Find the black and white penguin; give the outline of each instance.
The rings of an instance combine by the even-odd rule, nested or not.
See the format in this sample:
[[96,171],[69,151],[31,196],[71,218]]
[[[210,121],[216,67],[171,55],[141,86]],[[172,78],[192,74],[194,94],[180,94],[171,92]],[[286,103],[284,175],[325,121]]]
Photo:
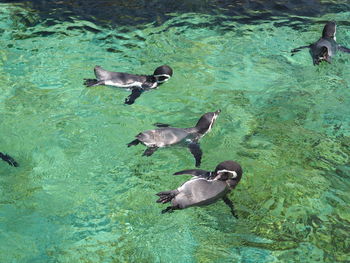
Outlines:
[[221,199],[230,207],[232,215],[236,217],[232,201],[227,197],[228,193],[235,188],[241,179],[243,172],[241,166],[237,162],[231,161],[224,161],[217,165],[216,169],[212,172],[204,170],[200,170],[194,169],[177,172],[173,175],[189,174],[195,177],[181,185],[180,187],[174,190],[160,192],[156,194],[160,198],[155,202],[162,203],[166,203],[171,202],[171,206],[168,206],[166,209],[162,210],[162,213],[170,212],[174,210],[183,209],[193,206],[203,206],[211,204]]
[[84,79],[84,86],[89,87],[100,85],[106,85],[118,87],[133,91],[129,96],[125,100],[125,104],[133,104],[138,97],[145,91],[151,90],[156,88],[160,85],[167,81],[171,78],[173,74],[173,70],[168,65],[164,65],[155,69],[153,75],[137,75],[125,73],[108,71],[99,66],[95,66],[94,71],[96,79]]
[[322,37],[316,42],[312,44],[306,46],[302,46],[291,50],[292,56],[296,53],[300,51],[304,48],[310,48],[310,53],[312,57],[314,65],[318,65],[321,61],[326,61],[331,64],[332,59],[335,55],[338,50],[343,52],[350,53],[350,49],[340,45],[336,43],[336,24],[334,21],[330,21],[325,24],[322,34]]
[[0,153],[0,158],[4,161],[6,162],[10,165],[16,167],[17,167],[20,165],[14,160],[15,159],[10,156],[1,152]]
[[200,118],[195,127],[191,128],[178,128],[170,127],[166,124],[154,124],[160,129],[148,130],[140,133],[134,137],[138,138],[128,144],[128,147],[141,143],[148,147],[143,154],[145,156],[150,156],[159,148],[177,144],[181,143],[187,146],[194,157],[196,162],[196,167],[200,167],[202,155],[202,150],[200,149],[199,140],[206,134],[210,131],[213,125],[221,110],[218,110],[214,112],[209,112],[205,114]]

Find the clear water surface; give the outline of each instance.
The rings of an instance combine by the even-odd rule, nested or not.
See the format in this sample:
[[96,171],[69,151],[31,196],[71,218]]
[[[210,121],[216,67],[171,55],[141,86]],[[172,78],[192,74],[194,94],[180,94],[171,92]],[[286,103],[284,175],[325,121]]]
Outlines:
[[[307,50],[290,57],[290,50],[318,39],[325,21],[334,20],[338,22],[337,42],[350,47],[350,7],[342,1],[321,2],[303,1],[283,6],[278,0],[274,5],[269,1],[236,1],[236,5],[218,1],[194,2],[188,5],[180,1],[158,7],[156,1],[150,1],[148,10],[141,2],[102,1],[99,6],[89,6],[80,1],[58,2],[0,2],[0,151],[11,154],[20,164],[19,169],[0,162],[0,262],[221,262],[350,262],[350,106],[350,55],[338,53],[332,65],[324,64],[314,68]],[[141,157],[144,147],[127,148],[126,144],[140,131],[150,129],[155,122],[170,123],[178,127],[192,127],[201,114],[221,108],[222,112],[212,130],[201,142],[204,153],[202,169],[213,169],[218,162],[229,159],[239,161],[244,169],[243,180],[230,195],[235,204],[239,218],[234,220],[223,202],[202,208],[192,208],[164,215],[159,212],[165,207],[156,203],[156,192],[175,188],[190,177],[171,175],[176,171],[193,168],[194,160],[186,149],[178,148],[161,149],[149,158]],[[84,88],[81,79],[93,77],[93,67],[98,64],[110,70],[149,74],[158,66],[166,63],[174,68],[174,77],[156,91],[146,93],[131,106],[122,104],[128,92],[109,87]]]

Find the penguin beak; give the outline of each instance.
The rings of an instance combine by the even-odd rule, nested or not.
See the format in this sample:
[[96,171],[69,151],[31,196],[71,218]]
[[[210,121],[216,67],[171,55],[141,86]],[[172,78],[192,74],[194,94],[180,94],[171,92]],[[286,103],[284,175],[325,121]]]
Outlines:
[[221,112],[220,108],[219,110],[218,110],[214,112],[213,121],[214,122],[217,118]]

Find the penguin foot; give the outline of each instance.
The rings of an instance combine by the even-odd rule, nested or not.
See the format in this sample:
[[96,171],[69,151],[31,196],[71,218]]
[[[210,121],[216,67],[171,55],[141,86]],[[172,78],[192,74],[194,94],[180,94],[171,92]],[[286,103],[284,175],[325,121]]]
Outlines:
[[101,82],[96,79],[84,79],[84,83],[83,83],[86,87],[90,87],[99,85],[100,83]]
[[173,210],[177,210],[181,208],[177,205],[178,206],[169,206],[160,212],[163,214],[168,212],[171,213],[175,211]]
[[160,212],[163,214],[169,212],[173,212],[173,208],[174,207],[170,206]]
[[156,202],[159,203],[165,203],[169,202],[176,196],[176,192],[172,190],[170,191],[165,191],[157,193],[156,195],[160,197]]
[[155,146],[156,147],[150,147],[145,150],[143,154],[143,156],[150,156],[159,148]]
[[132,146],[135,146],[139,144],[141,142],[137,139],[134,140],[126,145],[129,147]]
[[20,166],[19,165],[12,157],[6,154],[0,152],[0,158],[4,161],[8,163],[10,165],[16,167]]

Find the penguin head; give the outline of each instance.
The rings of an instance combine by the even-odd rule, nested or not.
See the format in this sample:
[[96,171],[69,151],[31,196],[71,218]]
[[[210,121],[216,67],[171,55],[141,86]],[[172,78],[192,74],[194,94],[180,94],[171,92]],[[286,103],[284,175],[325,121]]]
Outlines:
[[330,38],[336,40],[336,23],[333,21],[329,21],[329,23],[328,21],[324,27],[322,34],[322,38]]
[[197,132],[203,136],[205,134],[210,131],[216,119],[221,112],[220,108],[219,110],[218,110],[214,112],[209,112],[203,115],[198,121],[196,125]]
[[173,72],[172,68],[166,65],[162,65],[162,66],[157,67],[154,72],[153,75],[155,77],[158,84],[161,84],[167,81],[172,77],[173,73]]
[[218,164],[214,172],[215,176],[216,176],[215,179],[222,181],[226,181],[229,186],[231,190],[238,184],[241,179],[243,172],[243,171],[239,163],[232,161],[228,160],[230,161],[225,161]]

